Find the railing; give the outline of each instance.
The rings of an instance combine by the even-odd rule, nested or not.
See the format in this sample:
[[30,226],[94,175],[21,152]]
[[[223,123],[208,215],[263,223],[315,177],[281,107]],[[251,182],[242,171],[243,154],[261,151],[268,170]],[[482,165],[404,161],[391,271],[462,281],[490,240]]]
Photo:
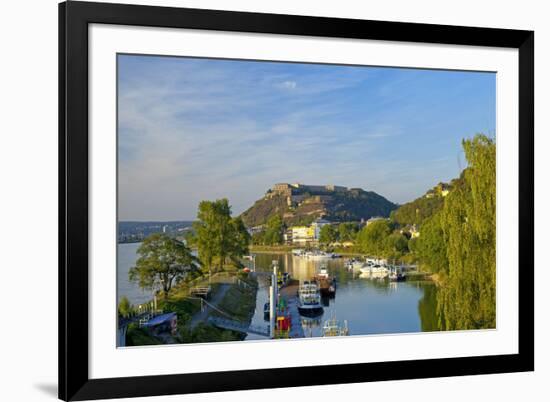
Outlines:
[[210,317],[208,320],[211,324],[220,328],[225,329],[231,330],[244,333],[252,333],[263,336],[268,337],[270,334],[269,327],[265,327],[249,325],[243,322],[226,319],[219,317]]

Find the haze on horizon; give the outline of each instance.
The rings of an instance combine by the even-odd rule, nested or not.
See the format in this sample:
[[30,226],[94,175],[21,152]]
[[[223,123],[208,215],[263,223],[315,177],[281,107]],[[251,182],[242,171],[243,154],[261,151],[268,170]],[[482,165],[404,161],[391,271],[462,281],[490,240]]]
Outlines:
[[275,183],[334,184],[374,191],[394,202],[403,203],[413,200],[438,183],[458,176],[465,164],[460,141],[479,132],[494,136],[496,124],[496,77],[494,73],[242,61],[134,55],[118,55],[118,220],[146,221],[195,220],[199,201],[228,198],[235,215],[247,209]]

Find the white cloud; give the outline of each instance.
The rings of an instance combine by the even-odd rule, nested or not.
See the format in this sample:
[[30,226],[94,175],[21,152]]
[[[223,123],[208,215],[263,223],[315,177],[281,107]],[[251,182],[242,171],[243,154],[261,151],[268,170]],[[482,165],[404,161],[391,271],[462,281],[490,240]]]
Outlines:
[[[412,133],[398,125],[401,120],[390,115],[381,118],[368,106],[349,114],[349,109],[357,105],[357,98],[341,96],[335,91],[358,87],[369,73],[311,67],[290,75],[288,65],[273,66],[269,63],[240,63],[232,67],[230,62],[217,63],[190,61],[126,71],[121,77],[119,100],[119,210],[121,219],[193,219],[199,200],[228,197],[235,213],[240,213],[254,202],[275,182],[286,181],[294,182],[331,183],[374,190],[394,201],[409,200],[425,183],[418,184],[418,177],[428,177],[426,170],[438,170],[424,163],[424,169],[417,172],[404,160],[394,164],[386,159],[400,148],[405,148],[400,141]],[[401,175],[406,183],[395,186],[395,179]],[[380,149],[390,141],[394,144],[392,149]],[[386,136],[397,138],[385,141]]]
[[297,85],[296,81],[285,81],[281,84],[283,88],[292,90],[296,88],[297,86]]

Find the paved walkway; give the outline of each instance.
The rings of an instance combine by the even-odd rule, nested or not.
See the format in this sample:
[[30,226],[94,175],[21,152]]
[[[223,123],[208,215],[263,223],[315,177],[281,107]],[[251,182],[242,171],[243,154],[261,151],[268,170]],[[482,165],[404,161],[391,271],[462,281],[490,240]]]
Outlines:
[[[194,329],[198,324],[202,322],[206,322],[207,318],[209,314],[212,309],[208,305],[204,304],[203,310],[198,312],[194,314],[191,320],[189,325],[190,329]],[[218,289],[213,295],[212,299],[208,301],[211,304],[217,307],[217,306],[223,299],[225,295],[232,285],[228,284],[221,284]]]

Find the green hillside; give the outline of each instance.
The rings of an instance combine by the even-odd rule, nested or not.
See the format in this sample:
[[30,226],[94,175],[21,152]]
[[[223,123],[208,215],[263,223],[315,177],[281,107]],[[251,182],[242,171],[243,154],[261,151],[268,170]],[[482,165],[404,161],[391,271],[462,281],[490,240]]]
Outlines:
[[412,201],[402,205],[391,213],[391,219],[401,226],[414,225],[421,226],[424,222],[442,209],[444,204],[444,199],[449,192],[455,187],[462,178],[454,179],[449,183],[440,183],[428,191],[422,196]]
[[387,217],[398,206],[375,192],[358,189],[345,189],[340,187],[335,191],[318,189],[322,186],[311,186],[301,185],[297,187],[279,191],[271,189],[267,191],[263,198],[256,201],[254,205],[240,215],[248,227],[263,225],[267,222],[268,218],[274,215],[279,215],[287,225],[308,224],[321,217],[333,222],[339,222],[358,221],[376,216]]

